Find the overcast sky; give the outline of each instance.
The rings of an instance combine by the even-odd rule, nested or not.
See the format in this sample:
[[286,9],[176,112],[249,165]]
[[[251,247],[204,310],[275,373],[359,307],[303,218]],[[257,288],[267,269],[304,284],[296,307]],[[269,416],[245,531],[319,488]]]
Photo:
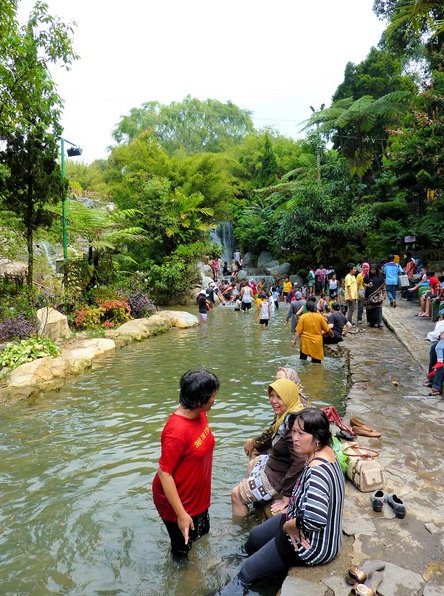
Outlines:
[[[224,102],[230,100],[237,105],[252,112],[256,127],[272,126],[287,136],[299,137],[299,123],[310,116],[310,106],[329,105],[333,93],[342,80],[347,61],[360,62],[378,42],[384,27],[372,12],[373,0],[238,0],[91,0],[46,0],[51,14],[77,23],[74,36],[74,47],[80,58],[70,72],[55,71],[54,76],[65,104],[63,123],[65,138],[83,147],[82,159],[86,162],[107,156],[107,148],[112,142],[111,132],[121,116],[146,101],[155,100],[165,103],[180,101],[188,94],[201,99],[214,98]],[[26,13],[34,2],[21,0],[21,10]]]

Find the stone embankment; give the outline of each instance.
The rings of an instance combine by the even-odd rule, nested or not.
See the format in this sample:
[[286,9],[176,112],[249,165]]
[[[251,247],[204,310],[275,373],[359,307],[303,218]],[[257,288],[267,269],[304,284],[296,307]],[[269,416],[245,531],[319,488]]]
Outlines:
[[385,493],[395,493],[406,505],[406,518],[398,519],[386,503],[381,513],[373,512],[369,493],[360,492],[347,479],[343,529],[343,545],[339,556],[331,564],[313,568],[292,568],[281,588],[281,596],[300,594],[307,596],[349,596],[351,588],[344,579],[350,566],[377,559],[386,562],[382,581],[377,593],[383,596],[436,596],[444,594],[444,403],[443,397],[431,398],[423,385],[430,343],[425,340],[426,333],[434,327],[430,322],[414,317],[415,308],[413,304],[401,303],[397,309],[384,308],[384,320],[393,333],[386,326],[383,330],[366,328],[347,337],[342,346],[349,349],[351,388],[347,400],[345,422],[352,416],[358,416],[370,426],[383,432],[381,439],[358,437],[360,444],[380,451],[379,459],[386,476]]
[[[115,349],[134,341],[139,341],[166,332],[173,327],[180,328],[188,328],[198,325],[198,318],[190,313],[181,311],[161,311],[149,318],[135,319],[127,322],[117,328],[104,331],[105,338],[81,339],[69,339],[64,341],[60,355],[54,358],[50,357],[41,358],[22,365],[13,370],[9,375],[5,385],[0,392],[0,403],[9,405],[43,391],[59,389],[72,377],[97,364],[104,355],[112,353]],[[58,317],[52,312],[45,322],[58,320]],[[54,328],[51,325],[49,336]]]

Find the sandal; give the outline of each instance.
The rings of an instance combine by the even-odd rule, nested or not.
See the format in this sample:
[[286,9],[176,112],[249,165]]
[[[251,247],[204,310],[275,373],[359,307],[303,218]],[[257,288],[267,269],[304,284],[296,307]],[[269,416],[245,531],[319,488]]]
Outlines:
[[434,389],[432,388],[428,395],[431,396],[439,396],[441,394],[440,390]]

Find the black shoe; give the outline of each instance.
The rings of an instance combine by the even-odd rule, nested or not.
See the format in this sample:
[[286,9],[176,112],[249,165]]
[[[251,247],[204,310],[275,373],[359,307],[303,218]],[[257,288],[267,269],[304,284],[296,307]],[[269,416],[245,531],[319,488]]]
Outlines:
[[406,510],[404,504],[402,500],[398,498],[396,494],[389,493],[386,497],[386,501],[389,506],[393,508],[394,511],[397,518],[402,519],[406,516]]
[[376,512],[381,512],[384,504],[385,499],[384,494],[382,490],[377,491],[371,495],[371,499],[373,510]]

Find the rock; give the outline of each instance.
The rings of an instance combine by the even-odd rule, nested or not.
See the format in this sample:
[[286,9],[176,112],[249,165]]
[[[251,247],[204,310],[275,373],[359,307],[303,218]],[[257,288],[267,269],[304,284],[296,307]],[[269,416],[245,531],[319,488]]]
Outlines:
[[204,275],[203,277],[202,275],[202,288],[205,289],[209,286],[209,284],[214,282],[214,281],[213,277],[208,276]]
[[268,263],[273,260],[273,257],[270,252],[266,251],[261,251],[258,258],[257,262],[257,266],[258,268],[262,268],[266,263]]
[[284,276],[289,274],[290,268],[290,264],[286,263],[273,267],[267,267],[266,269],[267,273],[274,276],[276,278],[281,278]]
[[279,261],[275,260],[271,260],[271,261],[264,264],[263,265],[264,270],[266,271],[269,269],[278,268],[279,266]]
[[206,264],[201,264],[200,268],[201,270],[202,275],[206,276],[207,277],[212,281],[213,279],[212,275],[213,271],[210,265]]
[[196,326],[200,323],[198,319],[195,315],[184,311],[161,311],[157,314],[161,317],[171,322],[172,326],[179,328],[188,328]]
[[123,324],[116,329],[119,335],[126,335],[138,341],[146,338],[150,336],[150,331],[148,327],[143,323],[143,319],[134,319]]
[[[324,584],[311,582],[297,577],[288,575],[282,585],[280,593],[281,596],[293,596],[297,594],[302,594],[305,596],[324,596],[326,592],[326,587]],[[348,588],[348,592],[350,592],[350,588]]]
[[243,269],[237,273],[237,281],[243,281],[248,279],[248,275],[246,271]]
[[246,267],[249,267],[252,263],[252,256],[250,252],[246,252],[243,256],[242,261],[242,265]]
[[421,589],[425,582],[421,575],[412,571],[387,562],[383,575],[383,580],[378,588],[378,592],[383,596],[390,596],[396,594],[402,594],[406,596],[419,594]]
[[289,277],[293,284],[297,284],[299,286],[297,287],[302,287],[304,284],[304,282],[301,276],[297,275],[290,275]]
[[68,338],[72,335],[68,325],[67,317],[52,307],[40,308],[37,312],[38,328],[38,334],[52,339],[56,341],[63,338]]

